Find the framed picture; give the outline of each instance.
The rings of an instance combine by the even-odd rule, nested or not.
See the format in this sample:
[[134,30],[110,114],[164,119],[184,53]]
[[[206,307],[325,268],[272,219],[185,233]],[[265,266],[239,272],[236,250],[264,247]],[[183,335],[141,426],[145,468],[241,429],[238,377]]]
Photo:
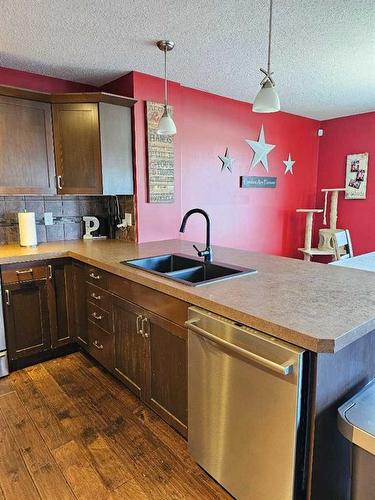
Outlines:
[[[146,101],[146,120],[147,142],[148,178],[148,203],[173,203],[175,194],[174,173],[174,138],[170,136],[166,136],[158,135],[156,132],[160,118],[164,110],[164,105],[160,103]],[[169,113],[173,116],[173,107],[168,106]]]
[[346,184],[345,199],[366,199],[366,193],[368,169],[368,153],[362,153],[358,154],[347,155],[346,168]]

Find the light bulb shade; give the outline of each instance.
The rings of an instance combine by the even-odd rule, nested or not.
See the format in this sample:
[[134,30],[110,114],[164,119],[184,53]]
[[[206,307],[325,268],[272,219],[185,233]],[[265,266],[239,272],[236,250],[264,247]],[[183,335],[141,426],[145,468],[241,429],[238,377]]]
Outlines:
[[255,99],[253,104],[252,111],[258,113],[270,113],[280,111],[280,101],[274,85],[268,80],[262,85],[262,86]]
[[160,119],[157,129],[156,133],[159,135],[171,136],[175,135],[177,131],[176,128],[175,124],[173,120],[170,116],[167,107],[165,106],[163,114]]

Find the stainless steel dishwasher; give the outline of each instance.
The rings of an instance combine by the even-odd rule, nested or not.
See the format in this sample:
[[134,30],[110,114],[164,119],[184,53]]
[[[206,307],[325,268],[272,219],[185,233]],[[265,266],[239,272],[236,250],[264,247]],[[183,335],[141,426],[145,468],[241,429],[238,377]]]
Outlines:
[[301,427],[302,393],[302,378],[304,351],[297,347],[195,307],[190,307],[187,325],[189,330],[188,343],[188,449],[195,461],[236,498],[256,500],[285,500],[297,497],[295,486],[297,463],[297,439],[299,448],[303,447],[303,439],[297,437]]

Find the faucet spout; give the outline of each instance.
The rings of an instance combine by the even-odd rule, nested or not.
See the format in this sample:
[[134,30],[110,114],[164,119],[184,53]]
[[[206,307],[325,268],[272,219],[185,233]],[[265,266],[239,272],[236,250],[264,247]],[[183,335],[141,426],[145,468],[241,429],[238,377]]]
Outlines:
[[206,211],[199,208],[195,208],[188,211],[184,216],[181,223],[180,230],[178,230],[182,233],[186,232],[185,231],[187,221],[192,214],[199,213],[205,218],[206,222],[206,246],[205,250],[200,250],[194,245],[199,257],[204,257],[205,262],[212,262],[213,256],[212,257],[211,238],[211,230],[210,225],[211,227],[210,219]]

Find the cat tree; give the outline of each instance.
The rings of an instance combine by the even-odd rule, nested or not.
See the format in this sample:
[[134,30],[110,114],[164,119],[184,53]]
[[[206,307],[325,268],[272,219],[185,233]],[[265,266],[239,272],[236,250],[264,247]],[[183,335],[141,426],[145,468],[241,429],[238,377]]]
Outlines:
[[[337,229],[338,207],[338,199],[339,193],[345,191],[345,188],[325,188],[320,191],[325,192],[325,204],[324,209],[297,209],[296,212],[301,213],[306,213],[305,243],[303,248],[297,248],[304,254],[304,260],[310,261],[313,256],[331,256],[333,261],[335,257],[334,243],[333,239],[336,232],[342,231],[342,229]],[[313,218],[315,213],[320,213],[324,212],[324,219],[323,224],[327,225],[326,218],[328,199],[329,194],[331,194],[330,213],[330,224],[329,228],[323,228],[319,230],[319,241],[317,249],[312,247],[312,238]]]

